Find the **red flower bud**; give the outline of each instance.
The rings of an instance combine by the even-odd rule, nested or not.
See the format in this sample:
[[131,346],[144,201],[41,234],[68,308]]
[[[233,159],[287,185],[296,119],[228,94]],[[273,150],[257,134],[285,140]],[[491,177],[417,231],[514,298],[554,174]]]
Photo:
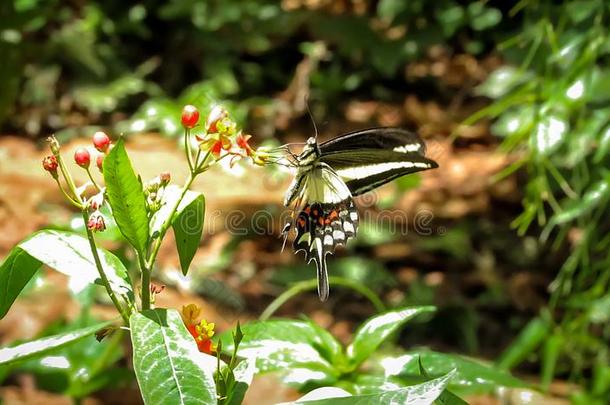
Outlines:
[[94,211],[90,216],[88,221],[87,224],[87,228],[92,231],[95,232],[100,232],[105,230],[106,228],[103,216],[102,215],[99,211]]
[[57,174],[58,163],[56,157],[53,155],[49,155],[44,158],[42,162],[43,168],[50,173],[55,177]]
[[103,172],[103,166],[104,156],[103,154],[99,154],[96,159],[96,164],[100,172]]
[[90,159],[91,159],[89,151],[85,148],[80,147],[76,150],[74,155],[74,159],[77,164],[81,167],[84,168],[88,168],[90,164]]
[[110,139],[107,134],[101,131],[97,131],[99,132],[95,132],[92,138],[93,144],[96,149],[101,152],[105,152],[107,151],[110,144]]
[[182,111],[181,120],[182,125],[186,128],[192,129],[197,123],[199,119],[199,112],[195,106],[189,105],[185,105]]

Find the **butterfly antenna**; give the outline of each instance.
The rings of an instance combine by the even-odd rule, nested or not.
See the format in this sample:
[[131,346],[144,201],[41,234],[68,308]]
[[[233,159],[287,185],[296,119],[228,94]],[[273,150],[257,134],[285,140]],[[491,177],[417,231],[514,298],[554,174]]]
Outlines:
[[318,129],[313,115],[309,105],[307,97],[305,97],[305,102],[308,113],[312,122],[314,128],[315,136],[314,136],[317,142],[318,134]]

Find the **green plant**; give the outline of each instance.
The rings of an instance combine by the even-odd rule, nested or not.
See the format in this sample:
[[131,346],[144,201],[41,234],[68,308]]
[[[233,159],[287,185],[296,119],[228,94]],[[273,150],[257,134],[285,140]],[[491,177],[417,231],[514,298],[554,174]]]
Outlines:
[[498,177],[506,175],[524,167],[528,175],[523,202],[523,212],[512,224],[522,236],[536,224],[540,227],[540,238],[542,243],[552,238],[555,251],[566,258],[550,288],[550,303],[540,316],[529,323],[499,360],[500,365],[507,368],[515,367],[535,352],[541,360],[542,387],[547,388],[556,374],[562,374],[585,386],[587,392],[575,396],[576,400],[587,401],[606,398],[610,392],[610,324],[608,316],[609,263],[608,245],[610,182],[610,174],[607,169],[610,143],[610,111],[607,105],[609,99],[610,68],[607,63],[610,52],[610,35],[608,31],[608,8],[604,1],[591,0],[556,4],[549,2],[521,2],[510,12],[523,14],[523,30],[499,43],[499,48],[511,64],[496,70],[479,88],[479,94],[492,98],[494,102],[466,121],[471,122],[485,117],[496,119],[491,131],[504,138],[502,150],[513,153],[519,158]]
[[[430,402],[442,395],[445,387],[466,393],[489,392],[500,386],[521,387],[525,384],[507,373],[463,357],[424,350],[414,350],[401,353],[384,354],[379,350],[382,344],[393,336],[412,318],[433,312],[435,307],[407,307],[384,312],[365,321],[356,331],[350,344],[344,347],[330,333],[309,320],[298,321],[283,319],[263,320],[242,325],[243,335],[237,355],[256,362],[257,373],[277,372],[283,381],[304,391],[327,386],[339,387],[349,393],[355,401],[361,400],[365,403],[375,403],[391,393],[400,401],[408,399],[425,384],[430,384],[428,373],[436,378],[433,384],[437,389],[431,390],[425,398]],[[231,334],[225,333],[219,337],[223,350],[230,354],[235,349]]]

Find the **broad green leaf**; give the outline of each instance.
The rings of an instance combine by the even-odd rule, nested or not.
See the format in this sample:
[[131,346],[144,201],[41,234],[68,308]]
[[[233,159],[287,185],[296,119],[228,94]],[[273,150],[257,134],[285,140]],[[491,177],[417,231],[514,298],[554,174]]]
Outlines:
[[417,315],[424,313],[432,312],[436,309],[431,306],[423,306],[419,307],[409,307],[384,313],[369,319],[359,327],[354,336],[353,341],[347,348],[347,355],[353,367],[356,367],[364,361],[394,332],[399,329],[408,321]]
[[110,322],[104,322],[95,325],[68,332],[42,338],[15,346],[0,349],[0,365],[4,366],[36,356],[40,356],[48,352],[78,341],[87,337],[94,337],[95,332],[104,327],[110,324]]
[[[100,283],[98,271],[87,239],[71,232],[51,230],[43,230],[33,234],[15,247],[0,269],[0,287],[6,292],[0,296],[0,317],[4,316],[20,292],[39,267],[44,264],[70,277],[70,282],[75,289],[79,290],[92,283]],[[118,258],[106,250],[98,248],[98,252],[104,270],[114,291],[130,300],[133,299],[133,294],[125,267]]]
[[[205,208],[205,200],[204,195],[198,192],[187,191],[175,212],[171,222],[175,235],[176,243],[181,265],[182,272],[186,275],[190,264],[199,246],[203,229]],[[154,215],[151,221],[150,234],[151,238],[163,237],[163,225],[167,221],[172,209],[180,197],[181,191],[179,187],[175,186],[168,186],[164,192],[161,209]]]
[[410,377],[420,375],[419,360],[427,373],[433,376],[442,375],[451,370],[456,370],[455,375],[449,384],[452,386],[459,386],[460,392],[477,393],[485,393],[492,392],[498,387],[523,387],[527,385],[506,371],[500,369],[496,366],[485,364],[479,361],[458,355],[441,353],[425,350],[416,350],[397,357],[388,357],[380,360],[385,376],[393,376]]
[[403,388],[397,390],[383,391],[378,393],[346,397],[336,397],[327,399],[298,401],[292,402],[293,405],[301,404],[312,405],[365,405],[392,404],[415,405],[421,405],[432,404],[442,393],[456,372],[452,371],[441,377],[419,384]]
[[106,194],[116,222],[122,234],[133,247],[141,254],[146,250],[149,233],[149,229],[146,202],[141,183],[133,169],[125,148],[122,137],[105,158],[103,165],[103,173],[106,186]]
[[[238,356],[246,358],[256,358],[257,372],[284,371],[283,378],[285,382],[300,385],[310,380],[325,381],[334,380],[336,373],[334,366],[342,362],[342,348],[335,338],[325,330],[310,322],[285,320],[269,320],[249,323],[241,327],[244,337],[239,346]],[[223,351],[230,354],[233,349],[232,334],[228,331],[221,335]]]
[[256,369],[256,359],[252,358],[247,358],[240,362],[233,371],[235,379],[235,385],[229,394],[225,403],[227,405],[240,405],[242,402],[248,388],[252,382]]
[[199,352],[194,340],[187,330],[178,312],[174,310],[156,309],[133,314],[130,319],[130,327],[133,350],[133,356],[134,368],[141,392],[145,404],[207,404],[216,403],[216,392],[213,375],[216,358]]
[[500,368],[510,369],[519,364],[533,351],[539,346],[548,334],[550,329],[549,322],[541,316],[530,321],[513,342],[502,354],[497,363]]
[[[447,387],[437,399],[437,403],[444,405],[469,405],[465,401],[450,391]],[[427,380],[431,378],[422,364],[421,357],[418,357],[418,364],[420,373],[423,377],[427,379]]]

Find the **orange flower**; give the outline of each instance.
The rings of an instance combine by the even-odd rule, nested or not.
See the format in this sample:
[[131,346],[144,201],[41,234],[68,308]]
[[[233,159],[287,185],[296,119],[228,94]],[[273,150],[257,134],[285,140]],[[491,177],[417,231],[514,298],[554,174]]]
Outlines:
[[244,135],[240,132],[237,136],[236,140],[236,144],[240,147],[239,148],[243,149],[246,155],[250,157],[254,154],[254,150],[252,148],[249,144],[249,139],[253,136],[249,135]]
[[231,149],[232,141],[226,133],[222,132],[216,132],[214,133],[209,133],[202,137],[197,135],[197,138],[200,142],[200,146],[202,150],[206,151],[210,151],[217,159],[223,150],[227,150]]
[[215,347],[212,342],[211,338],[215,333],[214,329],[216,324],[212,323],[208,323],[205,319],[197,323],[197,319],[201,311],[201,310],[196,304],[191,304],[182,307],[182,317],[189,332],[194,339],[200,352],[209,354],[213,354],[215,350]]

